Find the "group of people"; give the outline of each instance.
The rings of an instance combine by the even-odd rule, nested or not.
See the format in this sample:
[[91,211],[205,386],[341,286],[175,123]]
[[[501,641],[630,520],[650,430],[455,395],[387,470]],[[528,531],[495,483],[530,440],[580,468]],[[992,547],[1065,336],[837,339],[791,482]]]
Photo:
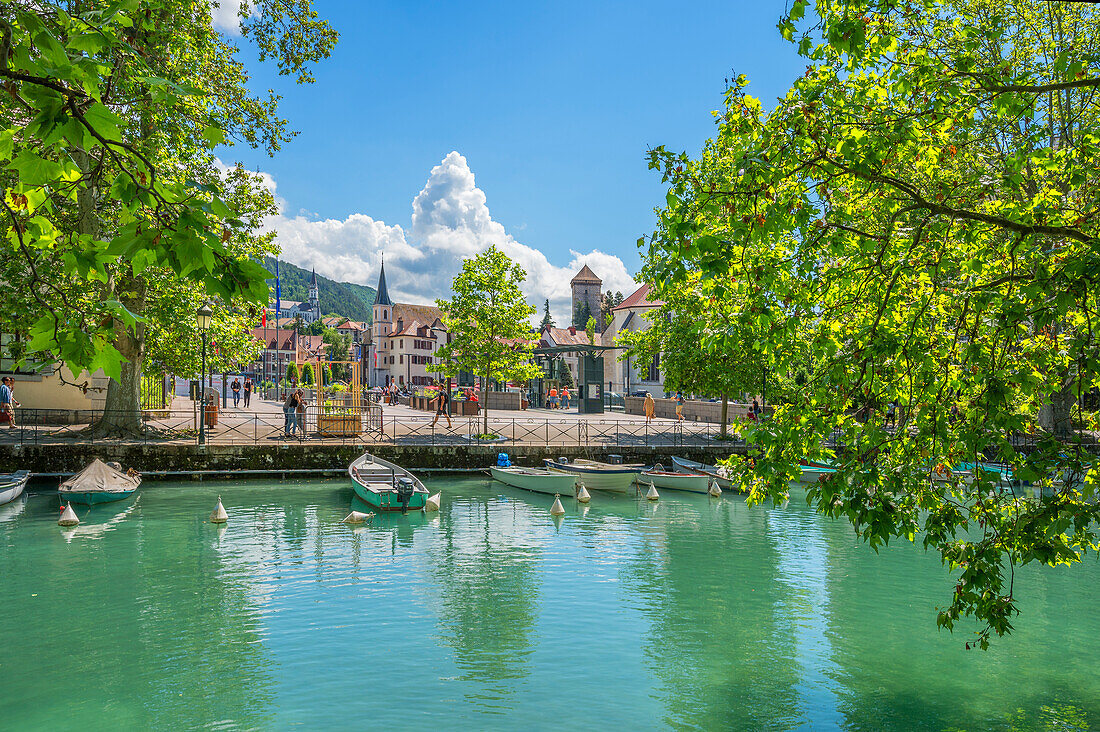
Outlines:
[[568,388],[563,387],[560,392],[555,388],[551,388],[548,393],[547,407],[550,409],[569,409],[570,392]]
[[303,389],[299,388],[290,391],[283,405],[283,410],[285,419],[284,428],[284,435],[289,436],[299,433],[305,436],[305,415],[308,402],[305,397]]
[[[241,399],[242,389],[242,385],[239,379],[235,377],[230,386],[233,394],[234,408],[239,407]],[[244,407],[248,408],[250,404],[250,399],[254,388],[251,378],[246,377],[243,386],[243,391]]]

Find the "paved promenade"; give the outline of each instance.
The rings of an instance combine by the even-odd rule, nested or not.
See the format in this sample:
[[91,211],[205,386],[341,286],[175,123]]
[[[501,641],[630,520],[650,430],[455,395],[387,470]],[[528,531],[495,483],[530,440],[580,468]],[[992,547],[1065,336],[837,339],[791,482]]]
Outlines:
[[[281,402],[253,398],[249,407],[234,407],[230,398],[227,409],[219,409],[218,424],[204,432],[206,444],[272,444],[285,441],[309,444],[347,443],[417,445],[443,445],[486,444],[476,436],[483,432],[482,416],[452,417],[450,428],[443,416],[433,425],[433,414],[401,405],[383,405],[381,420],[365,420],[362,435],[322,436],[318,433],[316,408],[310,408],[305,417],[305,432],[287,436]],[[595,415],[578,413],[575,408],[567,410],[532,409],[520,411],[490,411],[489,431],[503,437],[502,444],[533,445],[573,445],[599,448],[662,445],[717,445],[718,424],[655,418],[648,422],[642,417],[616,412]],[[168,443],[195,444],[199,438],[194,402],[177,396],[167,414],[146,420],[147,433],[140,437],[106,438],[90,434],[87,424],[63,425],[49,424],[48,414],[21,409],[18,429],[0,430],[0,444],[44,445],[83,442]]]

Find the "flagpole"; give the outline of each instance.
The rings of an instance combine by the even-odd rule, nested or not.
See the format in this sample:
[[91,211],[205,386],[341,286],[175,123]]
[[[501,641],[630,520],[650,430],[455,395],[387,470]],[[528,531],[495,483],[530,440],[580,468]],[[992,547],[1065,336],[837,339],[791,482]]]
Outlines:
[[280,390],[280,360],[279,358],[280,344],[278,340],[279,336],[279,323],[281,308],[281,284],[279,272],[279,261],[276,257],[276,287],[275,291],[276,299],[276,305],[275,312],[276,322],[275,326],[276,334],[276,362],[275,385],[277,398],[281,397]]

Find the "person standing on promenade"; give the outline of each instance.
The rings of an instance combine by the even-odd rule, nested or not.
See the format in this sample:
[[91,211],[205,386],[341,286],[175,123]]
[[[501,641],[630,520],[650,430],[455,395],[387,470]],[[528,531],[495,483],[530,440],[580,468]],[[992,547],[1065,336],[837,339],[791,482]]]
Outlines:
[[448,408],[450,401],[450,381],[449,378],[446,385],[439,384],[439,393],[437,397],[437,406],[436,413],[431,424],[434,427],[441,415],[445,416],[447,423],[449,429],[452,425]]
[[550,409],[557,409],[558,393],[557,388],[551,388],[549,392],[549,398],[548,405]]
[[5,376],[0,381],[0,423],[7,421],[10,428],[15,428],[15,407],[19,406],[19,402],[14,398],[14,379],[9,376]]
[[896,427],[896,422],[897,400],[891,400],[888,405],[884,426]]
[[249,407],[251,394],[253,389],[253,383],[250,377],[246,377],[243,390],[244,396],[244,406],[246,409]]
[[234,408],[239,407],[241,394],[241,384],[238,378],[236,376],[231,384],[231,389],[233,393]]
[[677,391],[675,396],[676,410],[676,416],[679,421],[683,421],[683,408],[685,400],[681,391]]
[[568,389],[563,387],[561,393],[561,397],[562,409],[568,409],[569,405],[570,393]]
[[647,392],[644,400],[644,411],[647,425],[654,417],[655,402],[650,392]]
[[297,400],[295,407],[294,423],[292,426],[300,436],[305,436],[306,432],[305,425],[306,407],[308,406],[308,402],[305,398],[303,389],[299,388],[295,393]]
[[290,436],[292,429],[296,422],[297,392],[291,391],[286,398],[283,405],[284,421],[284,436]]

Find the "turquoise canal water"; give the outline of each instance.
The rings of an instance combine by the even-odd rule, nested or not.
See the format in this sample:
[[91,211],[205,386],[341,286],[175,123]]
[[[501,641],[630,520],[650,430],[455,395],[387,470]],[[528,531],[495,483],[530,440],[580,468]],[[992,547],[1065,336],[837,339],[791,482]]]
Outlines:
[[[338,523],[353,504],[345,481],[144,484],[136,502],[96,507],[74,532],[56,526],[57,497],[43,494],[0,509],[0,679],[0,727],[7,729],[238,728],[554,729],[615,728],[930,730],[1084,728],[1100,719],[1100,572],[1094,559],[1072,570],[1022,571],[1016,577],[1023,610],[1015,633],[986,652],[964,650],[967,633],[937,631],[934,606],[945,601],[953,583],[936,558],[906,544],[876,554],[854,539],[849,526],[814,515],[799,496],[786,508],[747,508],[742,499],[666,494],[659,503],[596,494],[587,510],[569,499],[560,524],[548,514],[550,500],[479,479],[430,480],[445,496],[440,514],[388,515],[357,529]],[[223,528],[205,522],[220,494],[231,518]]]

